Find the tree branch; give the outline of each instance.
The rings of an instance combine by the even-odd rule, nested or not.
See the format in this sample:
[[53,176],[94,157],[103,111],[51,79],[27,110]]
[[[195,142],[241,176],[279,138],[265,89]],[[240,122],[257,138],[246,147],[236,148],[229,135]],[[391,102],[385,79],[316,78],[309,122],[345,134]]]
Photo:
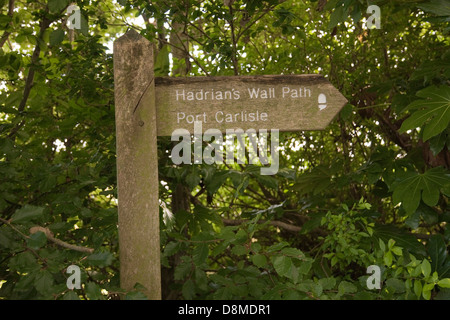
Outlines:
[[[23,112],[26,106],[27,101],[29,97],[34,81],[35,72],[35,68],[39,59],[39,56],[41,52],[40,41],[38,41],[33,52],[30,65],[29,71],[26,80],[22,98],[19,104],[18,109],[19,114]],[[38,38],[42,41],[45,32],[49,27],[52,21],[44,17],[40,24],[40,30]],[[22,119],[12,130],[8,136],[10,138],[14,137],[18,131],[25,123],[25,119]]]
[[53,233],[47,228],[42,227],[38,226],[36,226],[29,229],[31,235],[37,232],[42,232],[46,235],[47,239],[58,245],[68,249],[80,252],[86,253],[90,253],[90,254],[94,252],[94,248],[83,247],[75,245],[70,244],[54,237]]
[[[45,228],[40,226],[37,226],[30,228],[29,233],[33,234],[37,232],[42,232],[46,235],[47,239],[62,247],[79,252],[90,253],[90,254],[94,252],[94,249],[70,244],[54,237],[53,233],[47,228]],[[29,239],[30,237],[22,232],[13,225],[11,224],[9,220],[6,220],[2,218],[0,218],[0,222],[1,222],[7,225],[19,234],[25,239]]]
[[[15,0],[9,0],[8,14],[6,14],[12,18],[14,12]],[[0,48],[2,48],[4,44],[8,39],[11,33],[12,32],[6,31],[5,31],[0,40]],[[8,24],[10,25],[13,23],[11,22]]]
[[[269,222],[270,225],[284,229],[288,231],[296,233],[301,231],[302,227],[292,225],[281,221],[273,220]],[[248,220],[232,219],[222,219],[222,220],[225,225],[232,226],[237,226],[247,221]],[[258,224],[262,224],[267,222],[266,220],[258,220]]]

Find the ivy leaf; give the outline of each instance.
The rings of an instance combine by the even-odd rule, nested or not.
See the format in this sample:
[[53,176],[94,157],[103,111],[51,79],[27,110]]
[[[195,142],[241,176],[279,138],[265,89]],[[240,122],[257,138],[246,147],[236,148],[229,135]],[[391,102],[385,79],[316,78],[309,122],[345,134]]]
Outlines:
[[443,132],[449,126],[450,118],[450,86],[441,86],[443,87],[430,86],[418,92],[416,95],[424,99],[417,100],[408,105],[407,109],[415,111],[403,122],[399,131],[401,133],[414,129],[418,127],[423,127],[423,133],[422,138],[425,141]]
[[401,202],[407,214],[411,214],[418,208],[421,198],[425,204],[432,206],[436,205],[439,199],[440,191],[442,188],[445,194],[449,193],[450,181],[450,175],[447,171],[440,167],[437,167],[429,170],[422,174],[411,172],[407,173],[406,178],[404,178],[399,181],[394,182],[391,188],[393,192],[393,200],[395,204]]

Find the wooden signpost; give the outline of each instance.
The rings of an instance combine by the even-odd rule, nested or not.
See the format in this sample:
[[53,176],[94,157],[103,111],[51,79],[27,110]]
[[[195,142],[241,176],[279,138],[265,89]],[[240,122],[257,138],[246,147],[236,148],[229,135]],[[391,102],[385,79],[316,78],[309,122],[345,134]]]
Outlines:
[[121,287],[129,291],[137,282],[147,288],[147,296],[151,299],[161,299],[159,219],[157,136],[171,136],[176,129],[186,129],[193,134],[195,121],[202,122],[202,131],[217,129],[224,132],[228,129],[277,129],[281,131],[319,130],[325,128],[348,101],[324,77],[317,75],[241,76],[225,77],[155,78],[153,71],[154,61],[152,44],[132,29],[114,42],[114,63],[117,165],[118,185],[119,235]]

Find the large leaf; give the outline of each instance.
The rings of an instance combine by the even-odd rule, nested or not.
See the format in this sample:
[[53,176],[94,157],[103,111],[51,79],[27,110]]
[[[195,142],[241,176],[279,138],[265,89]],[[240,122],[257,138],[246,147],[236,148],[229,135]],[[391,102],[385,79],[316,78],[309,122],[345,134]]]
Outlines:
[[414,172],[409,172],[401,179],[393,183],[391,187],[393,194],[393,200],[395,204],[401,202],[405,210],[408,214],[412,214],[418,207],[421,199],[425,204],[432,206],[436,205],[439,199],[441,188],[445,194],[449,194],[450,182],[450,174],[442,168],[438,167],[429,170],[422,174]]
[[420,242],[411,234],[407,233],[407,232],[392,225],[379,225],[374,228],[373,236],[377,239],[382,239],[386,244],[391,239],[395,240],[395,245],[401,247],[405,249],[417,257],[419,255],[425,257],[426,255],[426,251],[424,245]]
[[424,98],[413,102],[407,107],[410,111],[414,110],[414,112],[403,122],[399,131],[402,133],[419,127],[423,127],[423,133],[422,138],[425,141],[439,134],[449,126],[450,118],[450,86],[443,86],[439,87],[431,86],[417,92],[417,96]]
[[417,7],[424,10],[426,12],[432,13],[439,16],[450,16],[450,2],[447,0],[431,0],[431,1],[423,3],[418,4]]
[[302,194],[312,192],[313,194],[317,194],[325,190],[329,190],[332,183],[332,179],[330,173],[325,170],[321,170],[323,169],[318,167],[313,171],[304,173],[298,177],[296,182],[293,187],[297,191]]
[[443,236],[439,235],[433,235],[429,240],[427,246],[428,252],[431,259],[431,263],[432,271],[438,272],[440,278],[449,277],[450,275],[450,259],[448,258],[447,247],[444,240]]

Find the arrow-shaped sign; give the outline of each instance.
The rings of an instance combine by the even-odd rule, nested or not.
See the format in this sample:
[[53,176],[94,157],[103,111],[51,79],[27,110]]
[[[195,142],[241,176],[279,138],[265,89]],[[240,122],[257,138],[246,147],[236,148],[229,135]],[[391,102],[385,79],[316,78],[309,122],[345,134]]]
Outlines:
[[182,128],[193,132],[195,120],[202,122],[202,129],[220,129],[223,133],[227,129],[278,129],[282,131],[318,130],[325,128],[347,102],[344,96],[321,75],[266,75],[260,76],[202,77],[177,78],[165,77],[155,79],[155,95],[157,111],[157,131],[159,136],[170,136],[174,130]]

